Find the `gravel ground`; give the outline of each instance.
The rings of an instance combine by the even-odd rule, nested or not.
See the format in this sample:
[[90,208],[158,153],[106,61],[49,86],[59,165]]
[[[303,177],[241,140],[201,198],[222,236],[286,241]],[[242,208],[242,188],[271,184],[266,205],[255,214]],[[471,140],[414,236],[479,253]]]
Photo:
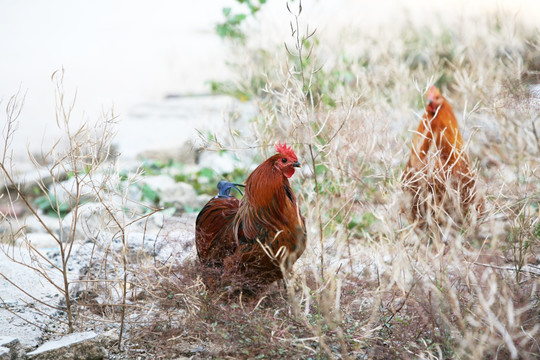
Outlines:
[[[57,311],[44,305],[40,302],[57,306],[60,295],[53,285],[45,281],[34,271],[23,265],[10,261],[6,254],[0,252],[0,295],[3,303],[0,307],[0,336],[11,336],[19,339],[23,347],[30,348],[36,347],[41,340],[42,330],[35,326],[31,326],[31,323],[46,327],[50,325],[54,329],[51,319],[48,315],[54,316]],[[28,261],[28,255],[24,253],[24,249],[18,248],[13,248],[13,257],[19,261],[24,260]],[[18,287],[32,292],[33,298],[28,297],[9,283],[6,278],[15,282]],[[58,282],[60,277],[54,276]]]

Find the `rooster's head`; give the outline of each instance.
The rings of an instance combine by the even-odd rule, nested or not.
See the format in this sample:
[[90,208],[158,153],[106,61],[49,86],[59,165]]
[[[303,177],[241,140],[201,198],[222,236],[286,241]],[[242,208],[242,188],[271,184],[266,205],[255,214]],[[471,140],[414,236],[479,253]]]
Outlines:
[[283,145],[280,141],[275,147],[276,151],[278,154],[271,158],[276,158],[274,166],[280,171],[289,179],[295,172],[295,167],[301,167],[300,161],[298,163],[297,157],[292,148],[287,146],[285,142]]
[[444,99],[440,92],[438,88],[434,86],[431,86],[427,93],[427,111],[432,114],[436,113],[438,108],[442,106],[444,102]]

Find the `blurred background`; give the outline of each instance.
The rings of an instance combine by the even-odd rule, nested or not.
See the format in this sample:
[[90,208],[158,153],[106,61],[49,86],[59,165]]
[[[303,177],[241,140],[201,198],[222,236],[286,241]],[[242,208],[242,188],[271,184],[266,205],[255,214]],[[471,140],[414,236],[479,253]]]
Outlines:
[[[222,120],[221,113],[231,108],[233,100],[201,98],[212,93],[211,82],[219,82],[235,77],[227,63],[242,57],[230,41],[220,38],[215,26],[225,21],[224,8],[232,8],[231,14],[246,11],[238,1],[207,0],[203,2],[163,0],[150,2],[141,0],[119,1],[83,1],[61,0],[46,2],[36,0],[21,2],[2,0],[0,16],[0,106],[4,107],[11,96],[18,92],[25,95],[25,103],[13,146],[15,158],[24,159],[27,145],[33,153],[48,148],[61,132],[56,128],[54,87],[50,74],[59,69],[65,69],[64,83],[67,96],[76,95],[76,105],[71,122],[94,121],[112,109],[118,117],[119,125],[115,143],[125,158],[132,158],[145,149],[171,148],[188,138],[196,136],[195,127],[204,128],[205,123],[214,125]],[[351,28],[377,32],[389,24],[406,21],[429,24],[448,13],[457,18],[501,10],[529,24],[535,24],[540,10],[539,1],[454,1],[450,4],[439,1],[355,1],[349,0],[329,1],[303,0],[303,22],[316,29],[321,43],[339,43],[344,29]],[[290,17],[284,0],[270,0],[254,16],[248,16],[242,24],[242,30],[250,33],[248,41],[274,48],[290,38]],[[178,101],[180,97],[197,96],[197,99]]]

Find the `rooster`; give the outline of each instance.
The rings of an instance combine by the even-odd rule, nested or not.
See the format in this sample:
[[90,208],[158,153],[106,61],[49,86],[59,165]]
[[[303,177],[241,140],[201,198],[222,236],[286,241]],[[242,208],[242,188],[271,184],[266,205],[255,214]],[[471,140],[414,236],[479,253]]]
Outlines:
[[[411,153],[402,178],[405,190],[412,194],[413,198],[411,213],[412,220],[424,221],[430,210],[437,209],[442,209],[456,221],[460,222],[467,214],[476,198],[476,189],[475,176],[468,158],[464,151],[464,144],[455,115],[451,106],[436,87],[432,86],[428,91],[426,110],[413,137]],[[457,193],[457,197],[452,195]]]
[[195,230],[195,239],[198,255],[204,270],[204,279],[207,286],[214,288],[218,286],[237,285],[247,289],[255,289],[284,277],[282,270],[289,270],[305,249],[306,241],[306,232],[304,219],[300,212],[288,179],[294,174],[296,168],[301,166],[292,148],[280,143],[275,146],[277,153],[261,164],[250,174],[245,183],[245,194],[241,200],[230,195],[230,189],[238,189],[236,184],[222,181],[218,184],[219,194],[208,202],[197,216]]

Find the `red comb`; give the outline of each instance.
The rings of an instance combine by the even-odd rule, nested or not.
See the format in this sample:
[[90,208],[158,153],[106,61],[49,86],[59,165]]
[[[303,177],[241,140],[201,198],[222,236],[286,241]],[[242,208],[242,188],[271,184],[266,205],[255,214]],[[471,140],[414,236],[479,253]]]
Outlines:
[[439,90],[436,86],[432,85],[428,91],[427,96],[427,98],[433,100],[437,95],[441,95],[440,91]]
[[286,143],[283,144],[282,145],[280,141],[279,143],[275,145],[275,148],[278,153],[285,155],[296,161],[297,159],[297,157],[292,148],[293,147],[288,147]]

